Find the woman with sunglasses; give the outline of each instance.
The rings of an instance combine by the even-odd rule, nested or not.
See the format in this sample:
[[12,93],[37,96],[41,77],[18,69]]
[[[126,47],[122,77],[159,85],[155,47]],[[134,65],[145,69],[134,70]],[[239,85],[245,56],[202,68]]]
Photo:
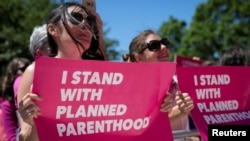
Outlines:
[[[123,61],[138,62],[166,62],[170,61],[170,49],[169,51],[170,44],[168,39],[166,38],[162,38],[152,30],[145,30],[133,39],[130,44],[129,49],[129,54],[125,55],[123,55]],[[170,87],[169,93],[172,98],[173,104],[175,105],[169,113],[169,116],[171,124],[173,130],[176,130],[187,129],[187,126],[183,126],[183,125],[187,125],[188,121],[187,117],[191,110],[194,108],[193,101],[189,95],[188,93],[181,93],[178,89],[176,78],[174,76],[172,83]]]
[[[103,60],[107,60],[104,51],[103,45],[100,41],[102,37],[101,32],[100,19],[96,16],[94,12],[89,11],[84,7],[80,4],[72,2],[61,5],[52,11],[47,22],[47,34],[49,44],[51,48],[51,53],[53,57],[57,58],[80,59]],[[36,94],[30,92],[32,84],[34,72],[34,64],[33,67],[29,67],[25,72],[21,81],[18,91],[18,95],[17,99],[19,104],[18,110],[20,115],[20,125],[21,129],[18,137],[20,141],[37,141],[38,137],[36,131],[33,118],[37,117],[41,114],[39,107],[35,103],[35,101],[39,101],[43,99]]]

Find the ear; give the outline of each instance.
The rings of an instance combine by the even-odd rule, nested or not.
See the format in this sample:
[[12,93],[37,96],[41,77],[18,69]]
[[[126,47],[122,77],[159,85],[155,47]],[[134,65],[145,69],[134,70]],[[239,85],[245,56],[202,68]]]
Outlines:
[[37,53],[34,55],[38,56],[42,56],[43,54],[41,50],[39,49],[37,49],[35,53]]
[[50,34],[53,36],[58,36],[59,34],[59,32],[57,28],[52,24],[48,24],[47,29],[47,30],[49,33]]
[[143,60],[142,55],[138,54],[135,54],[135,58],[136,62],[142,62]]

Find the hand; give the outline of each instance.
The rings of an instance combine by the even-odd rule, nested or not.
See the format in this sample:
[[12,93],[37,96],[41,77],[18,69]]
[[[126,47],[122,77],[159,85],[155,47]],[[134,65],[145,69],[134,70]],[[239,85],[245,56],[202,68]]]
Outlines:
[[181,112],[181,113],[186,115],[190,113],[190,112],[194,107],[193,101],[189,95],[188,93],[182,93],[179,91],[176,92],[176,96],[175,100],[177,105],[178,105],[179,109]]
[[161,103],[160,111],[165,112],[169,112],[172,108],[173,107],[171,94],[169,93],[167,93],[164,99],[162,105]]
[[41,97],[36,94],[31,93],[27,93],[22,99],[19,104],[19,106],[18,111],[23,120],[28,123],[32,125],[34,124],[33,119],[34,118],[36,118],[41,114],[40,109],[35,103],[34,100],[36,100],[41,101],[42,99]]

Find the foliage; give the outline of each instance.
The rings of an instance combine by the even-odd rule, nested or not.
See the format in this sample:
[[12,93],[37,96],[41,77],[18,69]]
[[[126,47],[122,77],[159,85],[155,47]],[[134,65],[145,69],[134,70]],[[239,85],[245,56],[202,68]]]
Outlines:
[[[175,17],[170,17],[169,21],[167,22],[163,22],[163,23],[160,28],[158,32],[162,37],[166,37],[170,40],[171,46],[170,44],[170,48],[172,52],[177,52],[178,50],[181,46],[181,41],[184,35],[184,31],[186,26],[186,23],[184,21],[180,21],[174,18]],[[175,54],[171,54],[171,58],[173,59],[174,55]]]
[[47,18],[47,16],[51,9],[55,5],[48,0],[39,1],[39,5],[36,0],[10,0],[3,3],[2,1],[0,4],[0,16],[1,14],[0,21],[0,53],[1,73],[5,70],[7,63],[14,57],[24,57],[32,60],[32,57],[28,49],[29,37],[32,31],[35,26],[43,24]]
[[104,31],[104,39],[106,51],[107,56],[108,54],[108,59],[111,60],[118,60],[118,56],[119,58],[121,54],[115,50],[115,47],[117,47],[119,43],[119,41],[115,39],[111,39],[107,36],[106,36],[110,30],[109,28],[105,30]]
[[[208,0],[204,3],[200,4],[197,8],[194,16],[189,28],[183,29],[183,26],[180,26],[179,32],[177,28],[178,25],[172,25],[175,24],[172,20],[163,24],[161,28],[163,34],[169,33],[171,39],[172,34],[180,36],[181,40],[174,39],[173,45],[178,49],[177,53],[181,55],[190,56],[197,56],[204,60],[218,60],[221,54],[226,50],[236,45],[241,45],[249,47],[250,43],[249,39],[250,35],[249,28],[250,30],[250,12],[249,14],[250,6],[250,0],[234,0],[230,1],[226,0]],[[167,25],[169,27],[163,27]],[[181,23],[181,21],[176,23]]]
[[[34,27],[38,25],[41,25],[47,21],[47,17],[52,9],[65,1],[61,0],[61,1],[57,0],[38,0],[40,1],[34,0],[8,0],[8,1],[0,3],[0,34],[0,72],[1,72],[0,76],[2,76],[7,66],[6,66],[11,59],[15,57],[24,57],[33,60],[28,48],[29,44],[29,38],[31,34]],[[104,33],[104,41],[106,46],[107,54],[110,60],[116,60],[119,53],[113,49],[120,43],[114,39],[110,39],[106,36],[109,30],[105,30]]]

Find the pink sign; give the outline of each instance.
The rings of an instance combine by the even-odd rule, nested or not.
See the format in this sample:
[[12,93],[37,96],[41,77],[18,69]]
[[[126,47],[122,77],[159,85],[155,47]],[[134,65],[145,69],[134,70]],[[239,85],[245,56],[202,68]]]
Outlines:
[[200,134],[204,141],[208,141],[208,125],[225,125],[234,124],[232,125],[250,124],[250,77],[249,73],[250,71],[250,67],[228,67],[210,66],[208,67],[181,67],[177,68],[177,74],[179,85],[181,91],[189,93],[193,99],[195,104],[195,108],[191,111],[191,115]]
[[44,101],[36,103],[41,107],[42,115],[35,121],[40,141],[46,141],[50,140],[57,141],[79,141],[86,140],[97,141],[101,140],[116,141],[160,141],[173,140],[172,132],[167,113],[160,112],[160,106],[168,90],[176,67],[176,63],[136,63],[114,62],[75,60],[71,60],[42,57],[36,59],[33,87],[33,92],[42,96]]

